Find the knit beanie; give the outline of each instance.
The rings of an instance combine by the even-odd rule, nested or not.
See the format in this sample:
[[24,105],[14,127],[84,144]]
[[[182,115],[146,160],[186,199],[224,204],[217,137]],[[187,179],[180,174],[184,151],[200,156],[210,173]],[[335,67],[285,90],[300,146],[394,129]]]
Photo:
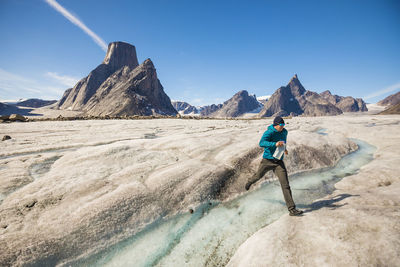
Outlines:
[[275,126],[280,124],[283,123],[283,124],[285,123],[282,117],[278,116],[276,116],[273,121],[273,125]]

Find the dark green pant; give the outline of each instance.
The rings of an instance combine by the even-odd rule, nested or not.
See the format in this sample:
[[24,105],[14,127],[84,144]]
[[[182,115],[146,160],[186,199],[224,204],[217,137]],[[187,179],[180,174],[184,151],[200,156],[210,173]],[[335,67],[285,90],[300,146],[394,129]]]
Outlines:
[[273,170],[279,179],[283,193],[286,204],[289,210],[293,209],[295,208],[295,204],[292,197],[292,193],[290,187],[288,179],[287,172],[284,162],[281,160],[267,159],[263,158],[256,173],[248,180],[248,183],[255,183],[264,176],[267,171]]

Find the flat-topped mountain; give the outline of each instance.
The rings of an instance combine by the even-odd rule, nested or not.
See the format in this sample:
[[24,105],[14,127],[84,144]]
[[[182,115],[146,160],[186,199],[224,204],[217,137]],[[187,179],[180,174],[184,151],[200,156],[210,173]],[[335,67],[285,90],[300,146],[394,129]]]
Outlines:
[[327,90],[319,94],[321,95],[321,96],[340,109],[344,112],[349,112],[368,111],[366,104],[361,98],[354,98],[350,96],[345,97],[332,94],[329,90]]
[[107,52],[102,64],[108,65],[111,70],[116,70],[122,67],[127,66],[134,68],[139,65],[136,53],[136,50],[134,46],[130,44],[122,42],[114,42],[109,44]]
[[305,89],[300,82],[296,74],[292,78],[288,84],[277,89],[265,104],[263,109],[259,113],[259,117],[267,117],[280,115],[281,116],[286,116],[291,115],[295,116],[299,115],[312,116],[335,115],[343,114],[341,110],[332,104],[317,93]]
[[129,115],[176,115],[176,111],[172,105],[170,99],[165,93],[161,84],[157,77],[156,70],[153,63],[150,59],[146,59],[140,66],[137,59],[135,46],[122,42],[114,42],[109,44],[107,53],[102,63],[98,66],[86,77],[82,79],[72,88],[66,90],[63,96],[57,104],[58,108],[63,109],[84,111],[88,115],[99,116],[110,115],[114,116]]

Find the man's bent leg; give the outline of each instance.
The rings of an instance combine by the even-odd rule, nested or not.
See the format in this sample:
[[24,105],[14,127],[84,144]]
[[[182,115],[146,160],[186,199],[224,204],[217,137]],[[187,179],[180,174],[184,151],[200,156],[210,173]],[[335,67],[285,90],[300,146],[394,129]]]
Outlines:
[[252,184],[256,182],[264,176],[266,172],[274,168],[275,165],[267,159],[263,158],[261,161],[257,171],[253,176],[249,178],[245,186],[245,189],[248,190]]
[[281,160],[277,162],[278,166],[276,167],[274,171],[277,176],[278,176],[281,186],[284,197],[287,207],[289,211],[293,209],[295,209],[295,204],[292,197],[292,193],[290,187],[287,174],[287,171],[283,161],[281,161]]

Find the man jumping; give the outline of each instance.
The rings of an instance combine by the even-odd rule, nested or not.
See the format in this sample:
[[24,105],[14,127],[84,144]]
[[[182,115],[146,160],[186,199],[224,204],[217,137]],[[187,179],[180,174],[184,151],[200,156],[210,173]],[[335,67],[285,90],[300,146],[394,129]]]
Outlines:
[[[273,122],[264,133],[259,143],[259,146],[264,148],[263,158],[256,173],[249,179],[245,186],[245,190],[249,190],[251,185],[256,182],[264,176],[267,171],[272,170],[278,176],[281,186],[286,204],[289,211],[289,215],[294,216],[302,215],[303,211],[297,209],[293,200],[291,191],[288,179],[287,172],[285,165],[283,161],[283,154],[281,158],[274,158],[273,156],[275,151],[277,147],[284,146],[286,142],[288,131],[284,129],[285,123],[283,119],[279,116],[276,116]],[[285,154],[287,155],[289,151],[285,150]]]

